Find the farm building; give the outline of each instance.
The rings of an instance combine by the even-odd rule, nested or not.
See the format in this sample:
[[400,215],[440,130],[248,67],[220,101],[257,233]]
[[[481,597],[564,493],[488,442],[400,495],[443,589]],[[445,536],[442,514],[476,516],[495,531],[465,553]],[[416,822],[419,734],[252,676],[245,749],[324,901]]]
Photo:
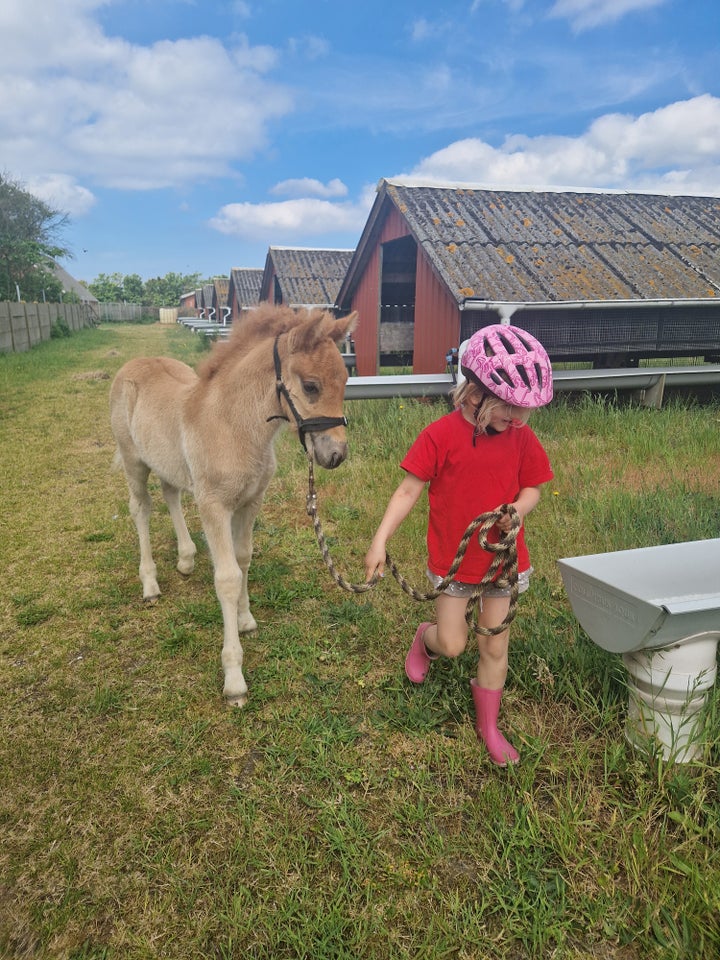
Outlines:
[[374,204],[336,299],[342,311],[359,310],[360,323],[354,335],[359,375],[374,375],[382,363],[411,363],[415,373],[437,373],[445,370],[448,351],[485,325],[507,319],[539,337],[553,360],[591,361],[596,367],[635,365],[643,358],[705,357],[708,362],[720,360],[720,198],[613,193],[502,191],[460,185],[430,186],[381,179]]
[[179,302],[179,312],[181,316],[195,316],[198,311],[198,293],[197,289],[181,294]]
[[61,282],[63,289],[63,293],[71,293],[75,295],[81,303],[87,303],[95,306],[99,303],[97,297],[81,282],[77,280],[62,266],[54,260],[49,266],[50,272]]
[[332,310],[336,308],[338,294],[355,251],[342,249],[326,249],[269,247],[261,285],[260,300],[295,307],[318,307]]
[[211,307],[214,312],[212,315],[217,322],[229,322],[230,310],[228,304],[229,277],[213,277],[213,287]]
[[233,323],[237,319],[246,311],[259,303],[263,272],[262,268],[231,268],[228,289],[228,304],[230,311],[230,319]]

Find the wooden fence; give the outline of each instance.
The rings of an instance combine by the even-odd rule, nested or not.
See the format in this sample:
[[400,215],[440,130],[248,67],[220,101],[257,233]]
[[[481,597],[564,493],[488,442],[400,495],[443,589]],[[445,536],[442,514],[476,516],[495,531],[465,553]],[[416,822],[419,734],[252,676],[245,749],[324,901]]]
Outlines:
[[81,303],[31,303],[6,301],[0,303],[0,353],[23,352],[50,338],[54,324],[59,323],[74,331],[103,322],[140,322],[143,316],[150,315],[158,320],[159,308],[143,307],[138,304],[85,302]]
[[96,304],[86,303],[77,304],[49,303],[31,303],[7,301],[0,303],[0,353],[15,352],[23,352],[50,338],[53,326],[57,323],[64,324],[71,331],[76,331],[93,324],[97,322]]
[[102,322],[140,322],[141,318],[143,314],[152,314],[157,321],[158,317],[158,308],[144,307],[139,304],[122,302],[124,303],[96,303],[93,305],[98,319]]

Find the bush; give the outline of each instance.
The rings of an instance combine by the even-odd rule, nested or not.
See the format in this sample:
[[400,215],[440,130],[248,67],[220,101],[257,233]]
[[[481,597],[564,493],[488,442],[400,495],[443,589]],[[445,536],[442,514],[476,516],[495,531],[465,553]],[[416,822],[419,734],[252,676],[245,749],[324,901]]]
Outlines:
[[58,339],[72,336],[71,335],[71,331],[66,321],[62,318],[58,317],[52,325],[50,333],[51,339]]

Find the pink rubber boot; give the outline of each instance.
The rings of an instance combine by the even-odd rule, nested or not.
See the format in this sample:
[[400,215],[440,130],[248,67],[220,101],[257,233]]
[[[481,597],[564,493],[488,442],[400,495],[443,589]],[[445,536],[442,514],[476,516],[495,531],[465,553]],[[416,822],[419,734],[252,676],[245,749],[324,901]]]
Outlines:
[[437,655],[428,654],[423,639],[426,630],[432,623],[423,621],[418,627],[405,661],[405,673],[414,684],[421,684],[426,678],[432,660],[437,659]]
[[503,691],[481,688],[474,679],[470,681],[476,716],[475,728],[479,740],[485,743],[491,759],[496,765],[503,766],[519,763],[519,754],[498,730],[497,721]]

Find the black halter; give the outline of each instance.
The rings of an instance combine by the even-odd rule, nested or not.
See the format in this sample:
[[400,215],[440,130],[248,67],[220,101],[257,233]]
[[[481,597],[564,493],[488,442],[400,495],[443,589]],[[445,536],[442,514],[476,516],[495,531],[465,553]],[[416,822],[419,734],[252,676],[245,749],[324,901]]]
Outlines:
[[[276,391],[278,399],[284,397],[296,423],[301,444],[306,451],[306,433],[322,432],[337,426],[347,426],[347,420],[344,416],[340,417],[327,417],[323,416],[310,418],[303,418],[298,411],[285,384],[282,379],[281,363],[278,348],[279,334],[274,340],[273,353],[276,381]],[[283,419],[289,422],[289,418],[283,414],[268,417],[268,422],[275,419]]]

